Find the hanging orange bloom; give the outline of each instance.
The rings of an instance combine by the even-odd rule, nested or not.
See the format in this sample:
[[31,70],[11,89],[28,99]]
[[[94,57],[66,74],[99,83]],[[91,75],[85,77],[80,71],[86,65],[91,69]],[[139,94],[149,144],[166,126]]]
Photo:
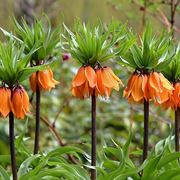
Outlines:
[[96,95],[105,96],[105,97],[109,97],[111,93],[111,89],[116,89],[114,90],[119,91],[119,85],[123,86],[123,84],[121,80],[114,74],[110,67],[105,67],[101,68],[97,68],[96,70],[97,82],[96,91]]
[[161,104],[167,101],[170,97],[172,93],[173,89],[172,85],[170,83],[162,74],[162,73],[153,72],[149,74],[142,74],[134,73],[131,77],[128,82],[128,84],[124,91],[124,97],[126,97],[127,98],[129,102],[141,102],[145,99],[146,100],[154,100],[156,104]]
[[143,74],[133,73],[133,74],[128,81],[128,84],[124,91],[124,97],[126,97],[127,98],[129,102],[139,102],[143,101],[144,97],[147,101],[149,99],[148,88],[147,83],[148,85],[148,76],[147,74]]
[[162,73],[154,72],[152,72],[151,74],[150,72],[148,84],[148,89],[150,98],[154,100],[155,102],[156,103],[161,104],[165,102],[169,99],[172,94],[174,88],[173,87],[169,81],[164,77]]
[[37,83],[38,85],[41,91],[42,90],[51,90],[51,89],[56,87],[54,86],[60,83],[53,78],[53,74],[52,70],[48,67],[48,69],[41,71],[36,72],[31,75],[30,80],[30,86],[33,92],[36,92],[36,89]]
[[23,87],[21,86],[16,87],[13,91],[13,92],[11,104],[11,109],[15,117],[20,119],[24,119],[24,118],[26,114],[29,110],[29,98],[27,93]]
[[0,106],[0,114],[4,117],[6,117],[9,113],[11,109],[10,105],[11,95],[11,90],[8,88],[4,87],[0,87],[0,97],[1,101]]
[[174,89],[172,94],[167,101],[165,101],[162,105],[163,107],[168,108],[170,107],[175,110],[179,107],[180,107],[180,83],[178,82],[173,85]]
[[97,83],[97,79],[96,74],[94,70],[91,66],[82,66],[78,71],[72,82],[72,95],[76,97],[81,98],[81,99],[86,98],[91,96],[95,87]]

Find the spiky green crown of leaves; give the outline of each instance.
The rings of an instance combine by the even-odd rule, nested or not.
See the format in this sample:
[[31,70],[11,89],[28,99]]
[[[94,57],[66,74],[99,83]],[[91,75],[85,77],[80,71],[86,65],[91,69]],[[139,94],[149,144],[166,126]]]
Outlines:
[[174,46],[171,48],[175,49],[175,53],[174,57],[173,57],[171,62],[163,71],[163,73],[169,81],[174,82],[180,82],[180,44],[178,44],[177,47]]
[[[127,33],[128,33],[126,26],[126,24],[121,24],[112,21],[107,27],[103,26],[101,22],[97,25],[90,26],[89,22],[88,24],[83,23],[83,24],[78,21],[75,26],[73,30],[73,32],[64,25],[65,28],[68,33],[69,37],[65,39],[68,41],[69,49],[68,49],[74,59],[78,60],[82,65],[88,64],[92,66],[93,66],[97,63],[101,63],[110,59],[114,58],[118,53],[122,53],[126,51],[132,43],[134,41],[125,41]],[[117,47],[119,48],[114,48],[114,46],[118,43],[122,43],[122,46]]]
[[142,71],[142,70],[149,71],[155,70],[156,71],[160,71],[166,67],[171,61],[174,54],[174,51],[170,48],[171,44],[171,40],[170,36],[164,33],[164,32],[157,36],[153,34],[152,27],[148,25],[145,30],[142,37],[140,45],[136,42],[125,55],[120,57],[121,61],[120,62],[133,68],[134,69]]
[[27,54],[24,54],[25,44],[18,44],[17,46],[16,42],[11,39],[4,44],[1,41],[0,44],[0,80],[7,84],[7,85],[12,86],[17,83],[19,83],[23,81],[28,78],[29,75],[34,72],[38,70],[42,69],[42,66],[28,67],[31,55],[37,50],[33,49]]
[[1,29],[6,36],[12,37],[16,40],[21,43],[25,42],[25,49],[24,49],[26,54],[30,52],[34,48],[38,49],[32,54],[31,59],[33,62],[34,60],[36,64],[40,64],[37,62],[40,60],[46,61],[52,58],[57,52],[54,51],[58,45],[60,41],[60,29],[59,27],[53,30],[52,31],[51,25],[48,19],[47,20],[46,18],[47,22],[43,24],[42,20],[39,20],[35,19],[33,24],[30,27],[24,19],[23,18],[21,24],[17,22],[18,21],[14,18],[13,20],[15,29],[16,36],[12,35],[3,29],[1,27]]

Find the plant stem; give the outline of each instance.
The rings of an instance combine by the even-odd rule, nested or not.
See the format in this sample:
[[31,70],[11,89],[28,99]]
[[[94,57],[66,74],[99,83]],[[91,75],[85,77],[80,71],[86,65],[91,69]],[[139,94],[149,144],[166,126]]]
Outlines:
[[[96,168],[96,101],[95,90],[93,91],[92,100],[92,144],[91,151],[92,149],[91,156],[91,166],[95,166],[93,167]],[[91,169],[91,180],[96,180],[96,169]]]
[[[40,90],[38,85],[37,83],[36,90],[36,122],[35,133],[35,137],[34,150],[34,154],[37,154],[39,150],[39,142],[40,126]],[[35,73],[37,73],[36,77],[38,77],[37,74],[38,76],[38,72]]]
[[170,19],[172,33],[172,37],[174,37],[174,28],[173,30],[174,26],[174,20],[175,16],[174,5],[174,0],[171,0],[171,4],[170,2],[171,6],[171,21]]
[[180,124],[179,125],[180,121],[180,108],[177,108],[177,110],[175,110],[175,150],[178,151],[180,150],[179,145],[179,136],[180,138],[179,134],[179,130]]
[[170,11],[171,15],[170,24],[171,24],[172,36],[174,39],[174,33],[175,19],[176,11],[178,6],[180,2],[180,0],[177,0],[175,4],[174,0],[171,0],[170,2],[170,6],[171,10]]
[[144,3],[143,9],[142,20],[142,30],[143,32],[146,22],[146,12],[147,4],[147,0],[145,0]]
[[144,138],[143,153],[143,161],[147,158],[148,152],[148,136],[149,126],[148,128],[149,124],[149,101],[146,101],[144,98]]
[[11,163],[13,178],[13,180],[17,180],[17,175],[16,160],[15,152],[14,137],[14,116],[12,112],[10,112],[9,115],[9,135],[10,147],[11,159]]

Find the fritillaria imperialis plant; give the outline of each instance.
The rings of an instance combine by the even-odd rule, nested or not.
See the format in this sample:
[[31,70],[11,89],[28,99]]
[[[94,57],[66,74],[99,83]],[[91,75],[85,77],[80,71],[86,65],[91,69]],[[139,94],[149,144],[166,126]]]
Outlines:
[[106,66],[101,66],[104,62],[113,58],[122,50],[121,48],[115,50],[114,47],[116,43],[121,42],[127,46],[123,51],[125,52],[130,46],[133,42],[132,40],[126,41],[126,37],[127,33],[126,25],[121,25],[117,23],[113,22],[107,27],[105,28],[101,24],[97,26],[92,26],[92,27],[88,24],[82,24],[78,22],[75,27],[74,32],[76,33],[71,32],[65,25],[65,28],[69,35],[68,43],[69,45],[69,52],[72,56],[72,58],[76,59],[82,65],[79,69],[72,82],[72,95],[78,98],[83,99],[91,97],[92,101],[92,132],[91,165],[94,167],[91,171],[91,179],[96,179],[96,117],[96,97],[101,96],[109,99],[112,89],[119,90],[119,85],[123,86],[123,84],[119,78],[115,75],[111,68]]
[[28,25],[25,20],[22,21],[22,25],[20,25],[14,18],[15,30],[18,38],[15,38],[21,42],[25,42],[26,44],[24,51],[25,53],[29,53],[35,47],[38,49],[32,54],[30,62],[31,66],[31,67],[35,67],[39,65],[46,65],[45,69],[41,71],[34,72],[30,78],[30,86],[32,90],[32,91],[36,93],[36,124],[35,135],[34,154],[37,154],[39,149],[39,143],[40,123],[40,99],[41,93],[39,93],[43,90],[45,91],[49,91],[56,86],[59,82],[54,79],[53,77],[53,73],[48,64],[50,64],[56,57],[57,56],[58,44],[60,40],[60,28],[57,28],[54,30],[51,29],[51,26],[49,20],[46,24],[43,24],[41,20],[35,20],[33,25],[29,26]]
[[149,101],[154,101],[155,103],[162,104],[167,101],[172,94],[174,89],[170,82],[165,78],[161,72],[170,62],[174,53],[170,51],[170,40],[169,36],[162,34],[158,36],[154,36],[152,30],[151,26],[147,26],[146,30],[144,31],[142,39],[140,39],[141,43],[140,45],[136,44],[133,45],[130,50],[126,55],[121,57],[121,62],[129,66],[134,69],[134,71],[129,80],[127,86],[124,91],[124,95],[128,100],[129,102],[144,103],[144,137],[143,156],[143,160],[145,160],[147,156],[148,150],[148,135],[149,113]]
[[10,143],[11,161],[13,176],[13,180],[17,180],[16,158],[15,158],[14,135],[14,117],[18,119],[24,119],[24,118],[29,111],[29,98],[27,93],[25,89],[22,85],[21,83],[31,75],[31,73],[40,69],[40,66],[32,67],[28,67],[29,61],[30,63],[30,58],[33,52],[33,51],[25,55],[23,53],[25,46],[23,43],[19,48],[11,39],[5,44],[4,45],[1,41],[0,44],[0,80],[2,84],[0,88],[0,98],[1,102],[0,107],[0,116],[5,117],[9,116],[9,134],[10,132],[9,139]]
[[176,52],[174,57],[173,57],[172,61],[163,71],[163,73],[167,79],[171,82],[174,89],[172,93],[169,97],[167,101],[166,101],[162,104],[161,105],[165,108],[172,108],[175,112],[175,147],[176,151],[179,151],[180,149],[179,144],[180,134],[179,136],[180,120],[180,52],[179,50],[180,46],[178,45],[175,52]]

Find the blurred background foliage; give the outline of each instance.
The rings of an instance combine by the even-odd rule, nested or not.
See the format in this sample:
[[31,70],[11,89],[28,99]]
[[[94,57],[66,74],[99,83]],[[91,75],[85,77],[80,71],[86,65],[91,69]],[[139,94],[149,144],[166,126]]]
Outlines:
[[[43,13],[47,14],[51,21],[53,28],[64,22],[68,27],[72,27],[77,17],[84,21],[94,22],[98,17],[103,23],[107,23],[113,18],[122,22],[128,21],[128,25],[136,34],[141,34],[146,21],[151,22],[156,32],[165,29],[170,30],[171,12],[171,8],[168,0],[149,0],[145,1],[141,0],[76,0],[5,0],[0,0],[0,26],[9,31],[13,32],[13,28],[11,18],[14,14],[19,21],[23,15],[30,25],[34,16],[41,17]],[[48,151],[60,145],[73,145],[83,148],[90,155],[91,128],[91,103],[90,99],[84,100],[80,100],[72,97],[71,92],[71,82],[79,65],[71,57],[69,60],[63,61],[61,54],[59,59],[51,65],[54,71],[56,80],[62,82],[57,87],[50,92],[43,92],[41,100],[41,134],[40,147],[41,151]],[[130,126],[133,125],[133,138],[130,146],[133,151],[142,147],[143,121],[143,106],[140,104],[129,104],[122,96],[123,89],[119,92],[113,92],[110,99],[106,99],[98,98],[97,107],[97,132],[98,154],[101,158],[101,148],[107,144],[113,146],[112,138],[122,144],[127,140]],[[168,136],[170,132],[170,128],[175,123],[170,119],[174,119],[173,111],[169,110],[164,110],[151,104],[150,109],[150,146],[152,149],[159,140]],[[28,129],[25,137],[29,137],[24,143],[33,151],[33,144],[35,120],[34,116],[35,104],[32,92],[30,91],[28,79],[23,83],[32,101],[31,112],[28,116]],[[0,118],[0,155],[9,154],[8,139],[8,119]],[[113,59],[109,64],[117,75],[123,80],[125,85],[132,70],[118,65]],[[175,38],[178,42],[179,36],[180,18],[179,7],[177,7],[174,26],[175,32]],[[24,129],[25,121],[16,120],[16,135],[19,135]],[[1,32],[0,36],[1,40],[5,40]]]

